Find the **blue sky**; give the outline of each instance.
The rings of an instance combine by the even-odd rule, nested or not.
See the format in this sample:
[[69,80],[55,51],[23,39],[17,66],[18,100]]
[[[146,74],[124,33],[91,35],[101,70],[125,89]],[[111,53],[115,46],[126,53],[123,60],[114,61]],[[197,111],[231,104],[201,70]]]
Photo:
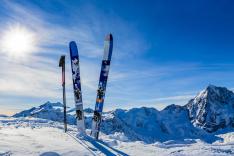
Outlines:
[[58,65],[58,60],[61,54],[67,54],[67,98],[69,106],[74,106],[68,48],[69,41],[74,40],[78,43],[81,65],[81,73],[84,107],[94,108],[97,87],[103,50],[103,42],[105,34],[112,32],[114,39],[114,47],[112,63],[108,85],[104,110],[110,110],[116,108],[126,108],[146,106],[161,109],[172,103],[183,105],[209,84],[226,87],[232,90],[234,89],[234,58],[234,4],[231,0],[219,1],[210,0],[204,1],[200,0],[194,1],[167,1],[163,0],[159,1],[127,1],[121,0],[115,1],[99,0],[87,1],[54,1],[50,0],[42,1],[12,0],[14,1],[2,1],[0,5],[0,32],[1,36],[8,31],[9,27],[21,27],[30,31],[36,36],[37,42],[32,52],[22,59],[9,57],[1,46],[0,49],[0,64],[1,68],[0,75],[0,103],[1,113],[10,113],[41,104],[49,100],[53,102],[62,101],[61,97],[60,72]]

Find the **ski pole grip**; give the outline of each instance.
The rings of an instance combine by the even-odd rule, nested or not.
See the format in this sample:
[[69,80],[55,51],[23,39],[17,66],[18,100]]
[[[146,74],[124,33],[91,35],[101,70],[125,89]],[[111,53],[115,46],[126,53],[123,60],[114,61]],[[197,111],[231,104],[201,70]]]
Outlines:
[[60,67],[62,67],[65,63],[65,55],[63,55],[60,57],[59,66]]

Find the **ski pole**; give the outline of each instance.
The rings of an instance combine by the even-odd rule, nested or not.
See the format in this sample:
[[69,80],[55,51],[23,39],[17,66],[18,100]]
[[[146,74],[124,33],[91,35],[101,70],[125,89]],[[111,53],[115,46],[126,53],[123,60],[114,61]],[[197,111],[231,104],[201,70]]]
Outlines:
[[65,55],[62,55],[61,58],[60,56],[59,67],[62,67],[62,80],[63,94],[63,100],[64,114],[64,130],[66,134],[67,130],[67,124],[66,109],[66,101],[65,86]]

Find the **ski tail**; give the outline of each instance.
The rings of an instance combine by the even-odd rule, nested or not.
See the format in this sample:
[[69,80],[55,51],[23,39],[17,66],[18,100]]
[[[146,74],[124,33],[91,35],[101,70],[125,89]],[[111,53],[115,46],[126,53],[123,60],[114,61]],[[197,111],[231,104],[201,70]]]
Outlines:
[[76,44],[75,41],[71,41],[69,44],[70,53],[71,63],[72,76],[73,82],[74,97],[75,103],[76,114],[77,126],[79,132],[84,133],[85,133],[84,115],[83,110],[83,104],[82,97],[81,86],[80,75],[79,58],[78,49]]
[[102,114],[104,102],[106,89],[108,76],[109,72],[111,59],[112,55],[113,45],[113,38],[112,34],[108,34],[105,39],[104,44],[104,53],[102,62],[100,75],[98,87],[96,101],[94,114],[92,122],[92,126],[91,135],[92,136],[97,139],[98,139],[99,136],[100,126],[102,118]]

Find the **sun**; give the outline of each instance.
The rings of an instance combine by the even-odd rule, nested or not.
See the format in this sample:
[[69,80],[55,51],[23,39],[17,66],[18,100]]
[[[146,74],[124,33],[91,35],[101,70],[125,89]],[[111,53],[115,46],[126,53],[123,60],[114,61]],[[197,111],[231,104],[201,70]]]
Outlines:
[[36,44],[35,46],[36,41],[34,33],[30,31],[24,27],[20,26],[14,26],[16,27],[11,27],[7,30],[6,30],[1,39],[1,48],[0,50],[7,54],[7,55],[17,57],[23,57],[28,55],[34,51]]

